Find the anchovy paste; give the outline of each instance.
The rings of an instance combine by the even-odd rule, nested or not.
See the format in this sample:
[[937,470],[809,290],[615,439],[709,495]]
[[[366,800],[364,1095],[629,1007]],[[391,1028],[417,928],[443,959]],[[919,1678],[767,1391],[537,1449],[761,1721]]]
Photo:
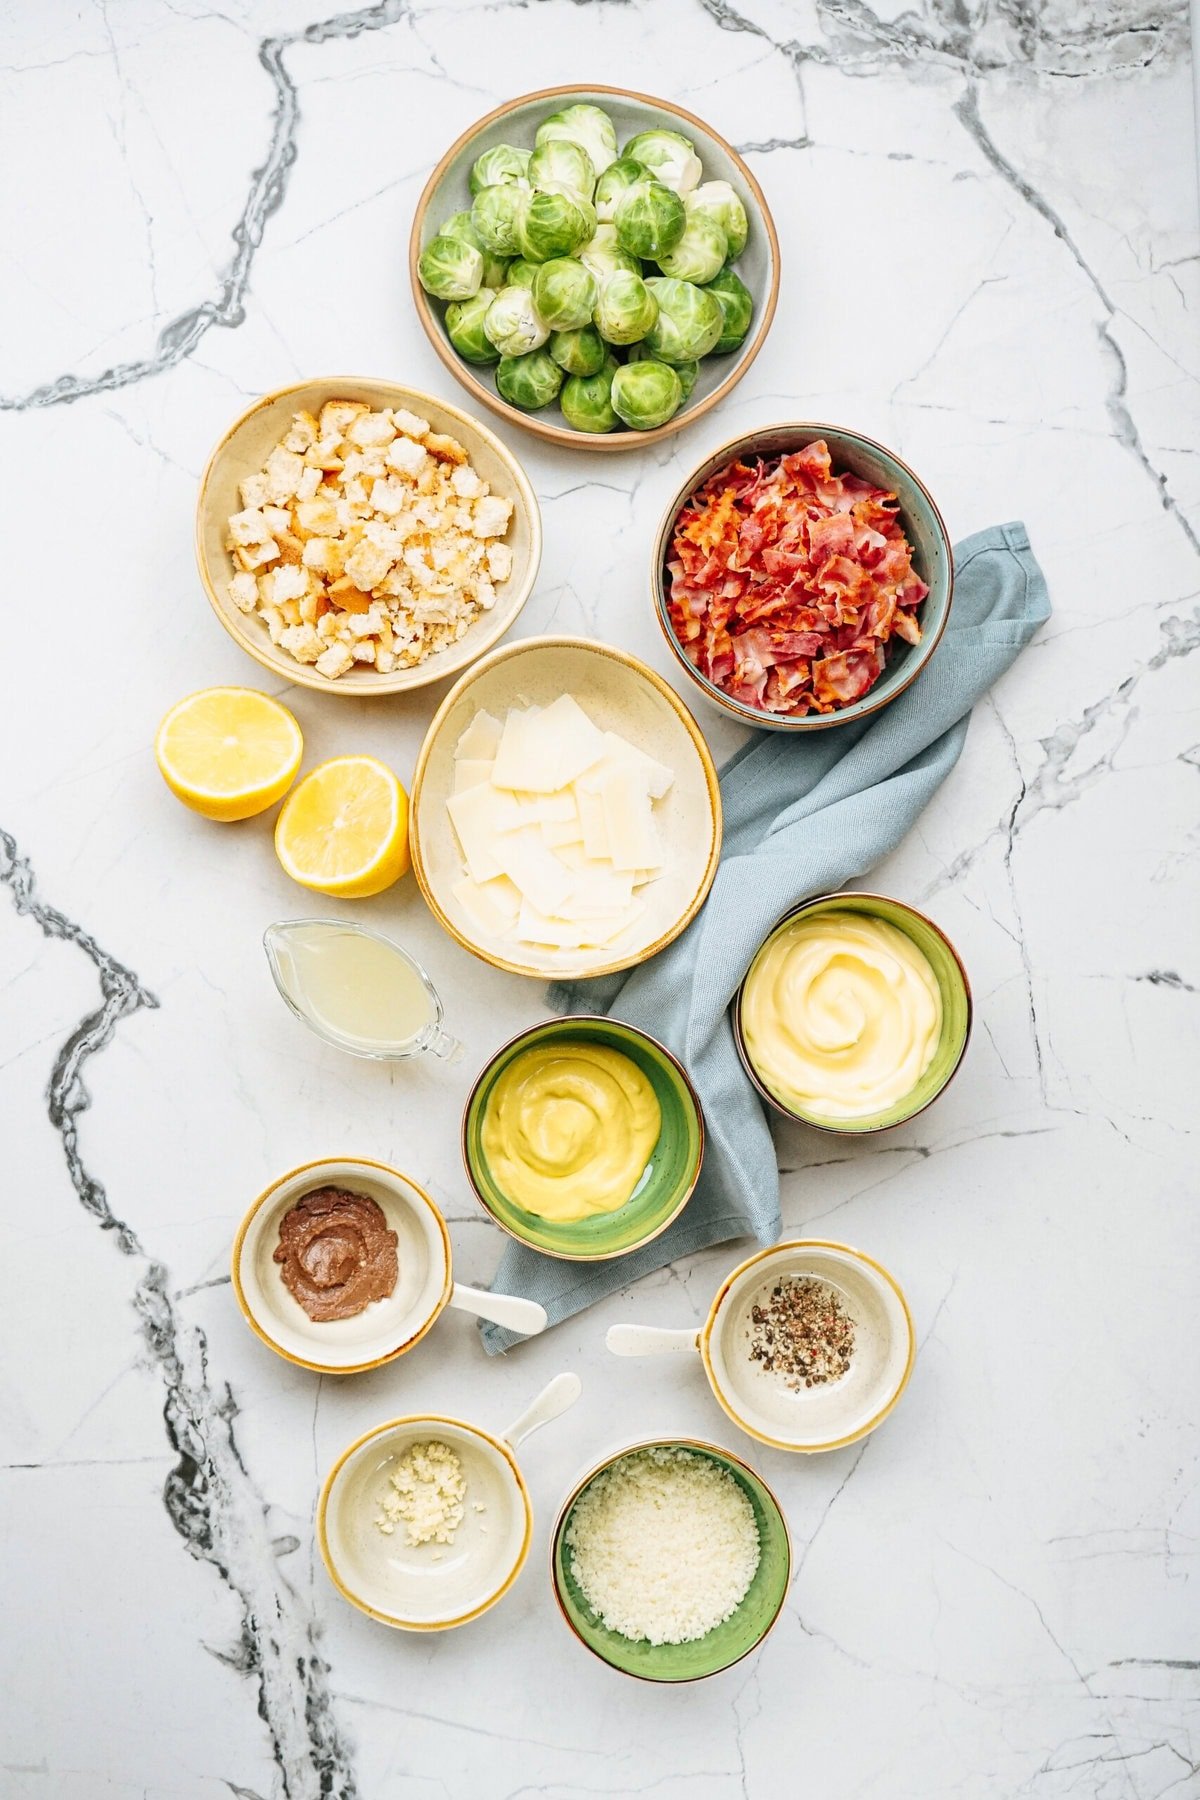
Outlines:
[[398,1280],[397,1233],[389,1228],[383,1211],[372,1197],[330,1186],[314,1189],[297,1200],[282,1218],[275,1258],[284,1284],[314,1323],[348,1319],[362,1312],[370,1303],[390,1297]]

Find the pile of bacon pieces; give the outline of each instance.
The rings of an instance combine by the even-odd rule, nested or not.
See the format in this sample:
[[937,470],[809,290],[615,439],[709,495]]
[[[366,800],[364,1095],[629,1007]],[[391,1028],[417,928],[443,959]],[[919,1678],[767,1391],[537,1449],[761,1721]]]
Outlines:
[[884,670],[886,646],[894,635],[916,644],[922,635],[915,611],[929,590],[911,566],[912,549],[898,523],[896,495],[852,474],[834,475],[827,444],[820,440],[769,462],[734,463],[714,474],[689,498],[676,521],[668,567],[672,579],[669,608],[673,630],[688,660],[724,694],[756,710],[794,716],[835,712],[866,695]]

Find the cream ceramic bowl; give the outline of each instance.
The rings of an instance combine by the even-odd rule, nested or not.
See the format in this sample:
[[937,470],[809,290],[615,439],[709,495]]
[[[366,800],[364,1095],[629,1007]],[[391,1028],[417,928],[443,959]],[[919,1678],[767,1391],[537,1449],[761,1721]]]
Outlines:
[[[317,1505],[317,1542],[331,1580],[347,1600],[380,1623],[411,1631],[444,1630],[470,1622],[500,1600],[516,1581],[529,1551],[533,1524],[532,1503],[514,1451],[527,1436],[571,1406],[582,1390],[578,1375],[564,1372],[555,1378],[524,1413],[498,1437],[467,1421],[435,1415],[398,1418],[376,1427],[348,1447],[329,1471]],[[411,1445],[432,1439],[448,1444],[459,1456],[465,1480],[464,1515],[451,1545],[409,1545],[403,1524],[386,1536],[375,1523],[391,1470]]]
[[[532,1336],[544,1329],[548,1318],[541,1305],[525,1299],[481,1292],[453,1282],[451,1244],[445,1221],[431,1197],[397,1169],[369,1159],[348,1157],[307,1162],[279,1177],[252,1204],[241,1223],[232,1251],[232,1282],[236,1299],[252,1331],[277,1354],[297,1365],[324,1373],[352,1373],[382,1365],[415,1347],[448,1305]],[[374,1198],[398,1237],[399,1278],[392,1294],[349,1319],[314,1323],[285,1286],[273,1258],[283,1217],[302,1195],[329,1184]]]
[[[411,388],[372,378],[341,376],[305,381],[267,394],[236,419],[214,448],[201,478],[196,512],[196,553],[202,583],[220,622],[239,646],[280,679],[333,694],[358,698],[407,692],[456,675],[499,640],[523,608],[536,580],[542,549],[541,516],[536,496],[518,460],[487,427],[452,405]],[[318,412],[329,399],[357,400],[376,408],[403,408],[429,420],[435,430],[458,439],[469,452],[472,465],[497,494],[513,500],[513,514],[505,541],[513,551],[512,573],[498,588],[496,606],[476,619],[461,639],[413,667],[384,674],[358,666],[331,682],[271,642],[264,622],[242,613],[229,598],[228,584],[236,568],[224,545],[229,516],[242,508],[237,484],[261,468],[269,452],[284,436],[296,411]]]
[[[872,1258],[849,1246],[826,1240],[793,1240],[760,1252],[735,1268],[720,1287],[703,1327],[676,1330],[617,1324],[607,1332],[607,1347],[622,1357],[698,1350],[715,1397],[729,1418],[751,1437],[778,1449],[809,1453],[839,1449],[866,1436],[890,1414],[907,1385],[915,1357],[915,1332],[907,1301],[894,1277]],[[849,1370],[838,1380],[794,1392],[751,1360],[748,1351],[752,1308],[784,1277],[813,1277],[834,1288],[855,1326],[855,1347]]]
[[[484,406],[550,442],[587,451],[633,450],[678,432],[717,405],[749,369],[770,331],[779,294],[780,254],[776,231],[763,191],[745,162],[729,143],[699,118],[666,100],[614,87],[571,85],[546,89],[509,101],[474,124],[451,145],[429,177],[416,208],[409,246],[410,279],[418,317],[436,352],[453,376]],[[564,421],[557,402],[533,414],[510,405],[497,392],[490,370],[473,367],[459,356],[446,333],[443,304],[432,301],[420,284],[416,267],[422,251],[452,214],[471,205],[469,174],[476,157],[501,142],[532,148],[537,124],[554,111],[578,103],[595,103],[609,113],[616,127],[619,148],[641,131],[659,128],[679,132],[692,141],[703,165],[704,180],[728,179],[745,203],[750,229],[748,244],[734,266],[754,299],[752,330],[736,352],[703,358],[694,392],[668,423],[648,432],[622,429],[605,434],[576,431]]]
[[[711,887],[720,854],[722,815],[717,775],[708,747],[690,712],[666,681],[625,651],[579,638],[544,637],[523,640],[495,651],[459,681],[436,712],[417,759],[410,802],[410,840],[414,875],[434,915],[456,941],[494,967],[539,979],[590,977],[640,964],[677,937],[697,913]],[[664,843],[664,873],[646,889],[647,903],[634,935],[620,950],[558,951],[484,937],[452,892],[464,871],[445,805],[452,789],[455,744],[481,708],[501,719],[511,707],[527,703],[547,705],[565,692],[574,695],[601,730],[613,730],[675,772],[675,783],[653,812]]]

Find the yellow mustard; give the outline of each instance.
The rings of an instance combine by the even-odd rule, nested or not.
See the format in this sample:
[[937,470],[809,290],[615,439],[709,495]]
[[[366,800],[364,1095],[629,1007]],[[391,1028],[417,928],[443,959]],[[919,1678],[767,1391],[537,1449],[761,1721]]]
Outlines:
[[931,964],[908,936],[881,919],[850,911],[828,911],[801,916],[762,947],[749,971],[741,1004],[742,1031],[749,1057],[765,1086],[790,1110],[830,1121],[864,1117],[890,1109],[916,1086],[936,1054],[943,1017],[940,991]]
[[512,1203],[555,1223],[567,1223],[618,1210],[631,1198],[643,1175],[660,1133],[661,1111],[651,1083],[631,1059],[607,1046],[579,1042],[531,1045],[505,1068],[488,1096],[481,1128],[481,1143],[496,1184]]

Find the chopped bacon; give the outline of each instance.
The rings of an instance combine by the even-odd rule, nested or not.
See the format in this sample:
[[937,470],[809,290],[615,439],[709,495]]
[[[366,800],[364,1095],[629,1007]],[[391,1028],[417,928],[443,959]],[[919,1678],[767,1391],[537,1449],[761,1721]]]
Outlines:
[[671,579],[669,610],[674,632],[689,661],[724,693],[756,710],[791,716],[836,712],[866,694],[884,671],[887,645],[896,637],[915,644],[922,638],[916,610],[929,591],[912,566],[912,550],[899,521],[896,495],[857,475],[834,473],[827,444],[819,440],[772,461],[736,462],[715,473],[690,497],[676,520],[667,571]]

